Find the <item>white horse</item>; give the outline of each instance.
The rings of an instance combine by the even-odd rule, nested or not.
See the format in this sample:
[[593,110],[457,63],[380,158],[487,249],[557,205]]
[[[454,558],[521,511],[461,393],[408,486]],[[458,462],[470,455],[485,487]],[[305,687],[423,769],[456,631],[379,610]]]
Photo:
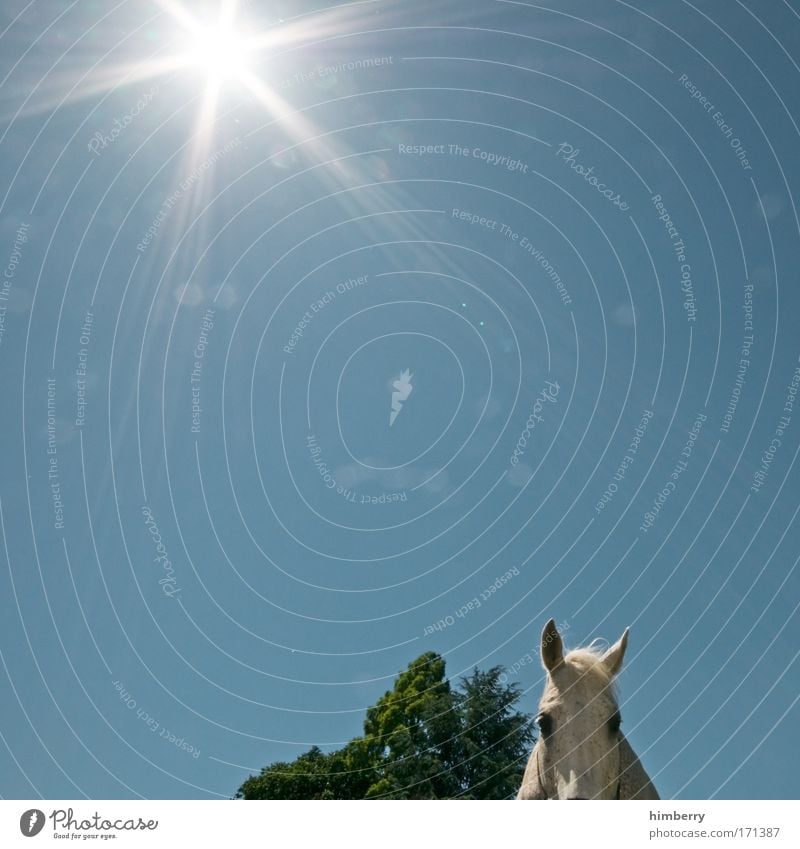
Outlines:
[[621,719],[612,681],[621,667],[628,640],[627,628],[618,642],[604,652],[592,646],[569,651],[564,657],[562,639],[552,618],[543,629],[541,640],[541,659],[548,676],[536,720],[540,734],[526,767],[517,799],[659,799],[656,789],[620,729]]

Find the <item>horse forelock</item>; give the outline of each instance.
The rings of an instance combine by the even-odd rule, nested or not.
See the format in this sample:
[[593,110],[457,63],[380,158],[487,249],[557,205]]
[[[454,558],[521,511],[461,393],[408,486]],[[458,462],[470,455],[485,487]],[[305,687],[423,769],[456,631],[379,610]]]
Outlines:
[[593,673],[603,678],[606,684],[611,684],[613,676],[610,673],[607,667],[603,662],[604,651],[600,646],[591,645],[585,647],[577,648],[567,653],[564,660],[582,672]]
[[[593,644],[571,650],[564,657],[565,665],[579,674],[579,679],[585,684],[594,685],[598,691],[604,691],[616,701],[616,685],[614,677],[603,662],[605,651],[602,645],[597,645]],[[542,700],[542,704],[559,700],[557,683],[549,674]],[[575,683],[573,675],[573,681],[566,685],[567,689]]]

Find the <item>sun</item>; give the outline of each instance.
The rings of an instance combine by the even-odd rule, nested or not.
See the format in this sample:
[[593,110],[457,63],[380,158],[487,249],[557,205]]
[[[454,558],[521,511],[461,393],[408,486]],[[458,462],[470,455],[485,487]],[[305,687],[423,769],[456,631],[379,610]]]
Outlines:
[[269,41],[266,33],[255,33],[250,23],[238,14],[239,0],[218,0],[215,11],[212,4],[205,5],[201,10],[187,8],[180,0],[156,0],[159,4],[182,28],[181,49],[175,60],[176,66],[204,73],[208,79],[210,87],[218,89],[222,81],[236,81],[247,85],[254,75],[250,65],[256,54],[265,49]]
[[335,22],[310,28],[307,20],[301,26],[279,24],[262,29],[246,15],[238,14],[244,0],[209,0],[191,7],[182,0],[155,0],[165,13],[179,26],[175,42],[178,51],[159,70],[163,73],[167,71],[189,71],[193,77],[202,77],[196,121],[197,132],[196,136],[197,150],[191,154],[199,156],[210,139],[218,117],[218,105],[224,102],[228,108],[243,105],[257,104],[282,125],[294,139],[314,138],[319,132],[302,114],[296,112],[274,87],[262,78],[269,55],[292,46],[320,39],[341,28]]
[[197,27],[187,57],[187,63],[201,69],[213,80],[218,81],[236,79],[240,79],[248,73],[247,61],[250,50],[248,39],[229,25],[222,24],[216,27]]

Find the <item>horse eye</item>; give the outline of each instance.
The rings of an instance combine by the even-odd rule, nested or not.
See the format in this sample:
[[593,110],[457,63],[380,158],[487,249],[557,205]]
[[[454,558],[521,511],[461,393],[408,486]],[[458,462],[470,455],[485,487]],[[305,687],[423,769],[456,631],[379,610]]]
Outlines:
[[552,717],[547,714],[541,714],[536,718],[536,722],[543,736],[548,736],[552,731]]
[[611,718],[609,721],[609,728],[611,733],[615,734],[619,732],[621,724],[621,714],[617,711]]

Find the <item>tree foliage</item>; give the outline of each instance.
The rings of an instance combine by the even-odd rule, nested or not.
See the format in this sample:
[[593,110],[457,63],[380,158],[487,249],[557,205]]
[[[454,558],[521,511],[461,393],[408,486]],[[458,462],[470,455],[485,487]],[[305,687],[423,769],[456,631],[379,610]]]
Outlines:
[[492,799],[507,798],[517,791],[533,741],[529,717],[515,709],[520,695],[519,687],[503,683],[501,666],[483,672],[476,669],[460,681],[460,689],[453,689],[446,676],[444,658],[430,651],[413,661],[375,705],[367,710],[363,733],[341,749],[326,754],[315,746],[292,762],[278,762],[265,767],[259,775],[248,778],[238,790],[237,797],[247,799],[359,799],[368,798],[423,799],[464,798]]

